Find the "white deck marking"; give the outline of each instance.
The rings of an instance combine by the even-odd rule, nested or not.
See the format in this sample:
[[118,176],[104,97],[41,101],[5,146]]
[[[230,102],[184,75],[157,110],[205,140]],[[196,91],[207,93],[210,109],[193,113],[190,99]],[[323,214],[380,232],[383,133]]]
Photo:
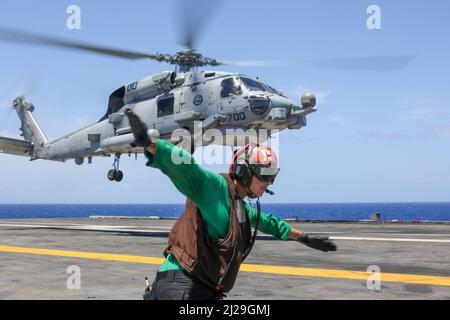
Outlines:
[[450,243],[450,238],[449,240],[445,239],[444,240],[436,239],[423,239],[401,238],[381,238],[359,237],[330,237],[331,240],[342,240],[363,241],[380,241],[401,242],[420,242],[441,243]]
[[[171,227],[151,227],[148,229],[139,229],[139,227],[133,226],[96,225],[76,224],[27,224],[5,223],[1,223],[0,227],[38,228],[49,229],[77,230],[94,231],[125,232],[148,233],[155,233],[167,231],[170,231]],[[450,239],[408,238],[414,236],[441,237],[450,237],[450,234],[433,234],[393,233],[382,233],[374,232],[370,233],[360,232],[353,232],[357,235],[365,234],[372,235],[388,235],[405,236],[405,238],[377,237],[362,237],[350,235],[348,236],[331,236],[330,239],[335,240],[360,241],[379,241],[402,242],[414,242],[437,243],[450,243]],[[309,232],[307,233],[322,234],[342,234],[345,232]]]

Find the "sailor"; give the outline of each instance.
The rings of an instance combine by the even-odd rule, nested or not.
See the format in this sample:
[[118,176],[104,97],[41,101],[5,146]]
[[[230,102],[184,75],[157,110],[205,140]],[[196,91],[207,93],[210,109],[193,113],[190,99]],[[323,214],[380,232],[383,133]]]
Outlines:
[[[170,232],[168,244],[164,251],[165,261],[161,266],[151,287],[148,287],[144,295],[144,300],[219,300],[233,288],[241,264],[248,255],[256,238],[257,229],[281,240],[294,240],[312,248],[326,252],[337,250],[336,245],[326,237],[310,235],[294,228],[290,224],[274,215],[260,211],[259,199],[274,182],[279,171],[277,157],[273,150],[267,146],[245,145],[234,154],[228,174],[218,174],[200,167],[188,152],[160,139],[151,140],[147,133],[147,126],[130,110],[126,111],[135,139],[135,145],[144,147],[144,154],[148,159],[147,166],[159,169],[170,178],[177,189],[187,197],[185,210]],[[243,201],[246,197],[258,199],[256,208],[251,207],[247,202]],[[173,162],[173,154],[190,161]],[[251,226],[255,229],[252,235]]]

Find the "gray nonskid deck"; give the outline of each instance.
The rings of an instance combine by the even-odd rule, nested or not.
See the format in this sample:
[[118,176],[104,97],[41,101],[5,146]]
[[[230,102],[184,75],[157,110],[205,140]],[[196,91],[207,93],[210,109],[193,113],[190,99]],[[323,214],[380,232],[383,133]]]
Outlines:
[[[228,295],[228,299],[450,299],[450,286],[445,285],[450,278],[450,226],[443,224],[409,225],[385,224],[310,223],[292,224],[299,229],[327,235],[335,239],[339,249],[336,253],[324,253],[310,249],[296,242],[279,241],[270,236],[260,234],[252,252],[245,262],[246,265],[282,267],[304,268],[314,270],[331,269],[345,272],[352,271],[366,272],[369,266],[377,266],[384,273],[441,277],[442,285],[419,284],[412,282],[381,282],[381,290],[377,292],[368,289],[366,280],[347,279],[343,277],[291,275],[274,273],[270,271],[265,273],[240,271],[235,288]],[[5,250],[0,250],[0,299],[141,299],[145,288],[144,277],[152,281],[159,267],[159,263],[138,263],[43,254],[12,252],[6,252],[15,248],[31,248],[161,258],[173,220],[129,219],[28,219],[24,220],[0,220],[0,245]],[[71,274],[67,273],[69,266],[77,266],[81,272],[81,289],[69,289],[67,283]]]

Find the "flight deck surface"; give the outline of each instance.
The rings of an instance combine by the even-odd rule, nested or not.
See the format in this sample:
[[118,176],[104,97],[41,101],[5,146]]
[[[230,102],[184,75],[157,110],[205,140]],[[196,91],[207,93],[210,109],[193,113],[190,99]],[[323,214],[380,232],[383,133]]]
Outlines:
[[[349,299],[450,299],[450,224],[381,224],[359,223],[293,223],[298,230],[330,236],[338,246],[338,252],[324,253],[309,248],[294,241],[281,241],[260,232],[253,250],[242,266],[234,288],[225,299],[230,300],[270,300]],[[152,282],[163,258],[162,253],[167,243],[169,231],[175,220],[139,219],[26,219],[20,220],[0,220],[0,299],[107,299],[141,299],[145,288],[145,276]],[[382,273],[372,273],[378,270]]]

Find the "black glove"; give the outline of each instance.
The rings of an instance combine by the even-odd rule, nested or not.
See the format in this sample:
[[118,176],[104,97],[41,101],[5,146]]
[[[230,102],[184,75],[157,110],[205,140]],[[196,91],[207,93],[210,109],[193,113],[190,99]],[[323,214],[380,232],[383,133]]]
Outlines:
[[332,251],[336,251],[337,247],[328,237],[324,236],[317,236],[309,235],[305,233],[302,232],[300,237],[297,241],[311,248],[323,251],[324,252]]
[[149,147],[152,142],[147,132],[147,127],[131,109],[127,109],[126,114],[129,120],[130,126],[135,138],[134,144],[139,147],[143,147],[145,148]]

